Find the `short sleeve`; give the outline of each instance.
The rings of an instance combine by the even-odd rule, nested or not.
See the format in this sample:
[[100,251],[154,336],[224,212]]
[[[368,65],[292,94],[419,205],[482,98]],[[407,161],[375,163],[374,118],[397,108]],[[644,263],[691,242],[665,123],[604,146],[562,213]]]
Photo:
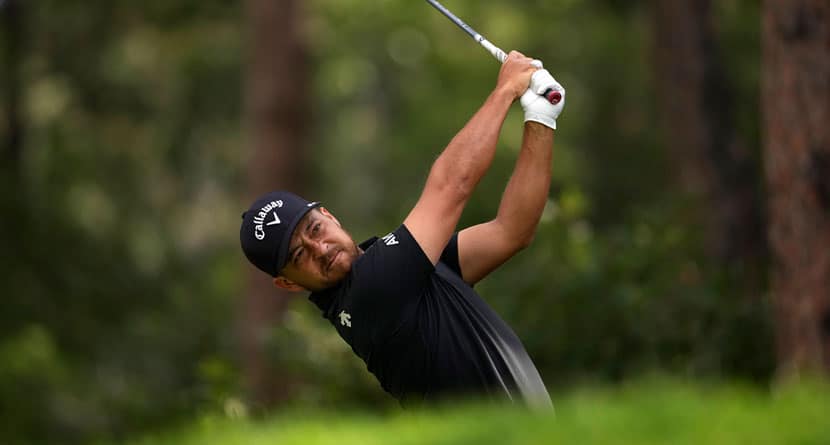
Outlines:
[[354,288],[359,296],[355,303],[359,304],[363,313],[374,318],[377,326],[395,327],[412,314],[430,281],[434,266],[406,227],[402,224],[394,231],[376,240],[354,265]]
[[459,276],[462,276],[459,259],[458,250],[458,234],[456,231],[450,239],[447,245],[441,255],[440,260],[443,263]]

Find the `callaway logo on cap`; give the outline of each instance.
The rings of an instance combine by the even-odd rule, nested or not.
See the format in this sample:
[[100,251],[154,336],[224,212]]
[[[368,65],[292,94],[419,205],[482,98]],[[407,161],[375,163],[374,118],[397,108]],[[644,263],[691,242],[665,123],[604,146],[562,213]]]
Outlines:
[[242,248],[248,260],[258,268],[272,276],[277,276],[286,263],[290,239],[296,226],[306,213],[315,207],[319,206],[319,202],[310,202],[292,193],[283,191],[276,191],[267,194],[256,200],[247,211],[243,213],[240,231],[240,240]]
[[[265,237],[265,232],[263,226],[264,218],[268,217],[268,212],[272,212],[272,209],[283,207],[283,200],[279,200],[275,201],[272,201],[263,206],[254,217],[253,220],[255,224],[254,229],[254,236],[259,240],[263,240]],[[268,226],[282,223],[274,209],[273,214],[273,218],[274,219],[264,224]]]

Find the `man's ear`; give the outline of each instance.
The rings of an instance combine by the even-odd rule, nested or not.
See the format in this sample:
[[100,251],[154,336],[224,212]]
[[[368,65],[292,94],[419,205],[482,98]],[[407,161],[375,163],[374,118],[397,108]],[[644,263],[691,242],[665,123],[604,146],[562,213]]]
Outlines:
[[325,208],[321,206],[320,205],[319,210],[320,212],[327,217],[333,220],[337,225],[342,227],[342,226],[337,218],[333,215]]
[[273,281],[276,287],[293,292],[307,291],[307,289],[292,281],[282,276],[278,276],[273,279]]

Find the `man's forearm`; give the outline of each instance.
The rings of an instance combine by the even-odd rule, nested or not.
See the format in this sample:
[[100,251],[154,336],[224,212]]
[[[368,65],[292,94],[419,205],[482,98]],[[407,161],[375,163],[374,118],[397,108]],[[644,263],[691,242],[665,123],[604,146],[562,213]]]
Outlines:
[[468,197],[492,163],[494,157],[499,134],[508,111],[514,99],[510,92],[502,89],[496,89],[490,94],[482,106],[456,135],[434,163],[430,174],[443,183],[457,187]]
[[551,166],[554,131],[546,126],[533,122],[525,123],[521,150],[513,172],[503,194],[498,211],[497,219],[502,226],[517,243],[523,246],[529,244],[533,237],[546,203],[551,179]]

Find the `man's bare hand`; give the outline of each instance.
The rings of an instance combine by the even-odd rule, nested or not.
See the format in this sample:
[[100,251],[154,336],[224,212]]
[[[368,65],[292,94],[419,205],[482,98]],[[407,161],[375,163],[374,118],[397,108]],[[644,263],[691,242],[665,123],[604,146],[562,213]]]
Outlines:
[[507,58],[501,68],[498,77],[496,89],[508,92],[514,100],[522,96],[529,86],[531,77],[538,67],[532,63],[534,60],[515,50],[509,53]]

